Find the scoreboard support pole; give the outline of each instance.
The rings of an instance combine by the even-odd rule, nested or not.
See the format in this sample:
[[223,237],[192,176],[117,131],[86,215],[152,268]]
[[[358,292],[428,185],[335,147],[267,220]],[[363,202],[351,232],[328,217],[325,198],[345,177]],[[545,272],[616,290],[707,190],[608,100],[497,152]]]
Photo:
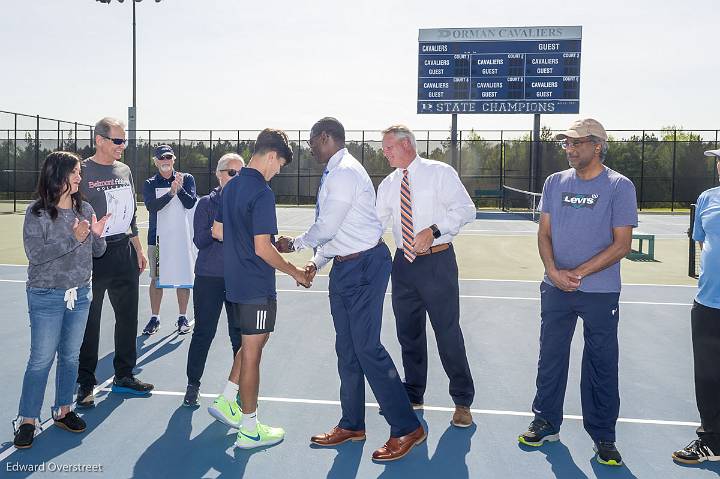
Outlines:
[[540,182],[541,170],[540,165],[541,161],[540,154],[540,114],[534,114],[533,132],[531,148],[530,182],[529,187],[530,191],[539,192],[541,187]]
[[[452,114],[451,117],[451,164],[453,168],[458,169],[458,145],[457,122],[457,114]],[[459,170],[457,174],[460,174]]]

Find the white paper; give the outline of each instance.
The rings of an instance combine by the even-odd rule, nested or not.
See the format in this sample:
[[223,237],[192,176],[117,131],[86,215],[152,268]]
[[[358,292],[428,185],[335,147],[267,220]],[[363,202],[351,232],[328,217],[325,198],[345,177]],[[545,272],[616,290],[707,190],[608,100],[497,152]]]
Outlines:
[[[174,196],[169,203],[157,213],[156,247],[159,255],[158,279],[155,286],[162,288],[191,288],[194,281],[194,267],[197,254],[197,249],[192,241],[193,235],[193,220],[195,208],[187,210],[177,196]],[[159,198],[168,192],[170,188],[156,188],[156,197]]]
[[124,186],[118,188],[105,190],[106,204],[107,206],[106,211],[111,214],[106,223],[102,237],[128,232],[135,210],[135,201],[133,197],[131,186]]

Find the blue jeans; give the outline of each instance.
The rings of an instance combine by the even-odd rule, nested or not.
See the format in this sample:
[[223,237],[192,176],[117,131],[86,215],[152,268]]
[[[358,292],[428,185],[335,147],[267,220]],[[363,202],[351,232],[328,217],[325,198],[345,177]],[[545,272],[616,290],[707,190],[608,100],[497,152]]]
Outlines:
[[24,377],[19,409],[19,417],[39,419],[49,373],[56,354],[58,359],[56,373],[56,390],[53,411],[57,411],[62,406],[72,406],[78,368],[80,347],[82,343],[92,295],[89,285],[77,289],[77,298],[73,310],[67,309],[64,297],[65,289],[39,288],[27,287],[27,293],[31,333],[31,349]]

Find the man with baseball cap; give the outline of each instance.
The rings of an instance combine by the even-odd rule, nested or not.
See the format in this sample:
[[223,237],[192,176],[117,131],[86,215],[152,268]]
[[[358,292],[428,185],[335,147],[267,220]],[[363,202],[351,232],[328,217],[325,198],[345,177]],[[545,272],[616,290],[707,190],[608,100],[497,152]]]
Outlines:
[[[675,461],[687,464],[697,464],[707,460],[720,462],[720,371],[717,366],[720,362],[720,186],[702,192],[697,200],[692,235],[694,240],[700,242],[701,250],[701,267],[697,293],[691,312],[691,325],[694,361],[694,373],[696,400],[702,424],[697,430],[698,438],[682,449],[674,452],[672,456]],[[720,176],[720,149],[706,151],[705,156],[715,157],[717,170]]]
[[[159,211],[166,207],[176,195],[185,209],[192,209],[197,201],[194,177],[188,173],[181,173],[174,170],[176,156],[169,145],[163,144],[155,148],[153,160],[159,172],[145,181],[143,188],[143,197],[146,208],[149,212],[148,246],[149,269],[151,281],[149,289],[149,293],[151,308],[151,317],[143,331],[143,335],[152,335],[160,329],[160,310],[163,294],[163,289],[157,287],[158,274],[157,215]],[[181,334],[186,334],[190,329],[186,315],[190,294],[189,288],[177,288],[179,315],[177,322],[177,331]],[[159,197],[155,191],[159,189],[167,191]]]
[[576,121],[564,132],[557,135],[571,168],[550,175],[545,182],[540,203],[541,215],[538,234],[538,249],[546,271],[541,286],[541,325],[538,370],[536,382],[537,391],[532,406],[535,417],[527,431],[519,436],[519,443],[531,446],[540,446],[547,441],[557,441],[563,417],[563,406],[569,366],[570,347],[578,316],[583,318],[584,342],[581,376],[581,398],[584,427],[593,440],[598,463],[618,466],[622,464],[621,456],[615,446],[615,426],[619,411],[617,330],[619,318],[620,260],[630,251],[633,227],[637,227],[637,209],[635,188],[631,180],[603,165],[607,152],[607,133],[598,121],[589,118]]

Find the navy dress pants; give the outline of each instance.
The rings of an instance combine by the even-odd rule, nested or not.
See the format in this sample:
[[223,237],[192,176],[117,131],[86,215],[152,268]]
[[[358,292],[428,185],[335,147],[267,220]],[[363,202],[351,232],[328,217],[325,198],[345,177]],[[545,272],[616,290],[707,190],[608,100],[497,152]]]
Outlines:
[[580,291],[566,292],[544,282],[540,285],[541,299],[541,319],[540,350],[536,383],[537,391],[532,407],[534,414],[548,422],[558,431],[563,421],[563,405],[568,375],[571,343],[578,316],[583,319],[584,346],[581,369],[581,401],[584,427],[594,441],[615,441],[615,427],[619,412],[618,367],[619,348],[617,335],[619,318],[619,293],[589,293]]
[[398,248],[393,262],[392,275],[392,302],[396,323],[398,339],[401,346],[405,388],[412,403],[422,404],[426,387],[428,367],[426,325],[428,315],[434,332],[442,365],[449,379],[449,393],[456,405],[470,407],[474,398],[474,385],[467,357],[460,321],[458,270],[454,250],[452,244],[447,250],[427,255],[417,256],[411,264],[405,257],[402,250]]
[[400,437],[416,430],[420,424],[412,408],[394,363],[380,341],[384,295],[388,284],[391,268],[390,254],[386,245],[382,243],[360,254],[358,258],[345,261],[335,261],[329,277],[329,289],[330,307],[336,333],[336,349],[340,382],[340,396],[342,417],[337,426],[350,430],[365,430],[365,377],[368,382],[382,410],[386,421],[390,424],[392,437]]

